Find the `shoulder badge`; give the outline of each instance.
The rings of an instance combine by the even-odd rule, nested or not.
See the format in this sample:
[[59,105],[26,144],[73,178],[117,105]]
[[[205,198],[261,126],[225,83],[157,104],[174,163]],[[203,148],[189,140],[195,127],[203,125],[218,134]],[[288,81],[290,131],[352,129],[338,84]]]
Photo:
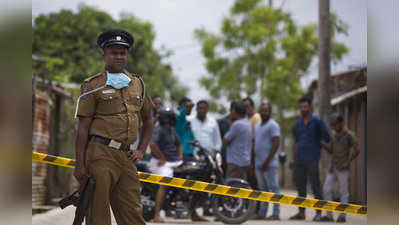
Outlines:
[[82,87],[81,91],[81,95],[82,97],[80,98],[85,99],[86,99],[88,95],[83,95],[89,91],[89,88],[87,86],[83,86],[85,87]]

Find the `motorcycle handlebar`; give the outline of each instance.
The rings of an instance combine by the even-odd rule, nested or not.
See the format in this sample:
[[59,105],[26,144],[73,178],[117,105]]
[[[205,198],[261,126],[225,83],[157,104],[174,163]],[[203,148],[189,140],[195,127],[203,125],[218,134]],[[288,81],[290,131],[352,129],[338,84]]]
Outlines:
[[[210,155],[213,159],[215,156],[209,153],[211,152],[207,149],[206,149],[200,145],[199,141],[196,140],[192,140],[194,141],[190,141],[186,143],[189,144],[193,146],[193,147],[197,147],[199,149],[196,151],[194,151],[199,153],[201,154]],[[195,153],[194,153],[195,155],[197,154]]]

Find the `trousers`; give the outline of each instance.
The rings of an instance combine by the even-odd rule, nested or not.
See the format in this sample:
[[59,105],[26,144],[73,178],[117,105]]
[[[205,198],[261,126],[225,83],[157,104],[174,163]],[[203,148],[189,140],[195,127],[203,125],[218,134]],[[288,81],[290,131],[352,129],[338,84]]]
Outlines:
[[[258,184],[258,188],[263,191],[276,193],[278,194],[280,193],[280,189],[279,187],[277,173],[278,167],[270,167],[265,171],[264,171],[260,168],[256,168],[255,170],[255,174]],[[265,217],[267,214],[269,203],[265,202],[262,202],[260,207],[258,211],[258,215]],[[273,215],[278,216],[280,215],[280,204],[274,203],[273,206]]]
[[[325,200],[332,201],[333,199],[333,188],[336,181],[337,180],[339,185],[340,199],[341,203],[345,203],[344,204],[348,203],[349,199],[348,180],[349,182],[349,170],[343,170],[339,171],[334,168],[332,172],[329,172],[326,178],[323,188],[323,195],[324,193]],[[327,213],[328,215],[332,215],[332,211],[328,211]],[[343,216],[346,214],[340,214]]]
[[[307,163],[299,164],[295,164],[294,174],[294,178],[298,192],[298,196],[306,198],[307,194],[307,187],[308,181],[309,179],[311,185],[312,191],[315,197],[316,198],[322,200],[321,184],[320,180],[319,171],[319,160],[315,160],[315,161]],[[305,208],[300,207],[299,210],[301,212],[305,212]],[[316,210],[317,213],[321,213],[321,210]]]
[[101,143],[90,141],[87,148],[86,157],[86,169],[96,178],[96,184],[92,202],[88,213],[86,225],[111,225],[111,217],[110,208],[111,206],[116,221],[118,225],[140,225],[145,224],[142,214],[142,206],[140,198],[141,189],[136,166],[128,158],[128,153],[107,146]]

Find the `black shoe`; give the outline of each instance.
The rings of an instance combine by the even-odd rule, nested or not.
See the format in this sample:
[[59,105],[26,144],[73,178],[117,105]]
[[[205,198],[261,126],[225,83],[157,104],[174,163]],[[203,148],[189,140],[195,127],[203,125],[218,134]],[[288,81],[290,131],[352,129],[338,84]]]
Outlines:
[[335,221],[338,223],[345,223],[346,221],[346,217],[344,216],[339,216],[337,220]]
[[298,213],[293,216],[288,219],[290,220],[305,220],[305,213],[302,213],[300,212]]
[[333,215],[325,215],[327,216],[322,216],[320,221],[325,222],[334,222],[334,220],[332,216]]
[[277,215],[272,215],[264,219],[267,220],[271,220],[275,221],[276,220],[280,220],[280,217]]

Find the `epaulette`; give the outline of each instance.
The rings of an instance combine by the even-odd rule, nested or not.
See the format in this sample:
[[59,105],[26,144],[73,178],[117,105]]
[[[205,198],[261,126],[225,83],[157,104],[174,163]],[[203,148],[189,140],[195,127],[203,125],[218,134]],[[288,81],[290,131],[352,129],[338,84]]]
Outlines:
[[103,73],[98,73],[98,74],[91,76],[85,79],[84,82],[88,82],[97,77],[101,76]]
[[144,100],[145,96],[145,85],[143,80],[141,76],[137,74],[130,74],[135,77],[136,77],[140,80],[142,87],[142,97]]

